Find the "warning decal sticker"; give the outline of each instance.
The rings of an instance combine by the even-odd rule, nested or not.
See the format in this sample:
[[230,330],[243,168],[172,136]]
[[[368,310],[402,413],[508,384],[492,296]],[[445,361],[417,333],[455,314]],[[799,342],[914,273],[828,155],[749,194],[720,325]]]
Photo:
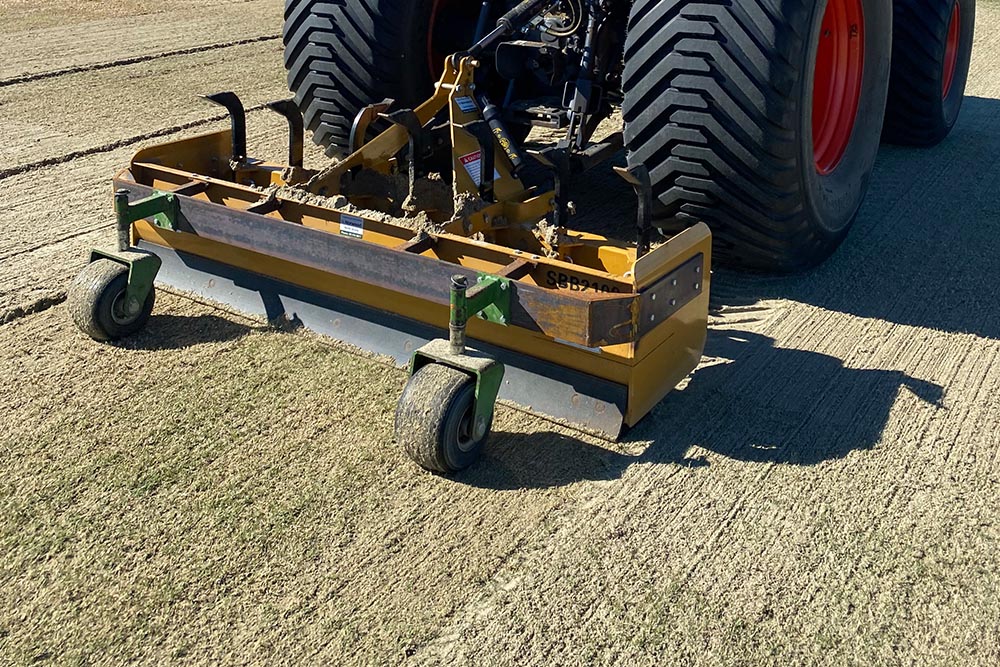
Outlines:
[[476,103],[471,97],[459,97],[454,100],[463,113],[472,113],[478,110]]
[[[477,186],[481,185],[482,179],[482,166],[481,151],[476,151],[459,158],[475,185]],[[500,180],[501,176],[495,169],[494,176],[494,181]]]

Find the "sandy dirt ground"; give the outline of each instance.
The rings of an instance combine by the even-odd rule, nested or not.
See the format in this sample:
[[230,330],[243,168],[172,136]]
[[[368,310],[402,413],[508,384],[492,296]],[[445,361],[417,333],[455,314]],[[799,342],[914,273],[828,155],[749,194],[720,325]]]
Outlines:
[[[883,148],[867,203],[848,242],[826,265],[804,276],[774,279],[717,273],[707,357],[699,370],[617,446],[502,408],[485,461],[456,480],[424,474],[392,446],[392,414],[404,374],[324,339],[275,331],[211,306],[162,292],[147,332],[120,345],[98,345],[74,330],[62,301],[90,246],[111,244],[110,178],[141,145],[220,127],[217,111],[194,96],[221,89],[236,89],[251,106],[283,95],[279,2],[0,2],[0,109],[6,130],[0,149],[0,653],[0,664],[723,665],[996,665],[1000,660],[1000,403],[1000,312],[994,282],[1000,268],[1000,3],[980,2],[978,40],[966,107],[951,139],[932,151]],[[631,193],[615,176],[596,175],[579,207],[595,218],[631,220]],[[283,119],[258,110],[250,113],[251,145],[256,155],[281,158],[285,141]]]
[[254,41],[280,41],[281,13],[275,16],[274,3],[269,0],[252,0],[248,2],[217,2],[206,0],[186,2],[149,2],[145,12],[133,3],[96,1],[70,3],[63,0],[44,2],[29,0],[14,2],[1,0],[0,13],[4,19],[4,39],[0,46],[0,86],[60,76],[71,72],[111,68],[127,63],[155,60],[166,55],[198,50],[204,52]]

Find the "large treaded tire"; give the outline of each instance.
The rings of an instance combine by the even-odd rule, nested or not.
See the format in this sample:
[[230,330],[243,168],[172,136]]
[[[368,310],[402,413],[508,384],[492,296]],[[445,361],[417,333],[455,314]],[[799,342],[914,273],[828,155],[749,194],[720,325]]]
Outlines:
[[427,26],[430,19],[432,0],[286,0],[284,32],[285,58],[289,86],[317,145],[325,147],[330,156],[340,155],[348,145],[354,118],[363,107],[387,98],[395,99],[399,107],[413,107],[426,99],[433,90],[427,54]]
[[[938,144],[948,135],[956,123],[963,103],[971,59],[974,37],[976,0],[894,0],[893,61],[884,134],[886,141],[900,145],[931,146]],[[957,58],[950,87],[945,95],[946,57],[949,29],[956,4],[960,8]]]
[[646,164],[653,181],[657,225],[669,232],[703,220],[713,229],[719,259],[732,266],[770,272],[792,272],[811,267],[825,259],[845,238],[866,193],[882,130],[889,74],[892,0],[862,0],[865,19],[863,85],[856,123],[843,157],[832,173],[823,176],[815,165],[812,132],[812,95],[820,30],[827,4],[825,0],[748,0],[720,3],[685,0],[633,0],[626,46],[624,88],[625,137],[630,165]]

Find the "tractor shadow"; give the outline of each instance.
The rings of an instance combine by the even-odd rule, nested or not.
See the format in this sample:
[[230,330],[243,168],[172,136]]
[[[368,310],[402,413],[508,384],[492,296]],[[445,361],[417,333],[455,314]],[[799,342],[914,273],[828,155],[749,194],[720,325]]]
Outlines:
[[[897,371],[846,368],[840,359],[814,352],[776,347],[773,340],[758,333],[718,329],[709,331],[708,362],[693,375],[688,386],[669,395],[646,419],[624,437],[622,449],[642,451],[636,455],[621,454],[597,441],[553,431],[531,435],[497,433],[483,464],[468,472],[462,481],[501,489],[562,486],[583,480],[615,480],[632,464],[708,465],[699,450],[741,461],[812,465],[874,447],[880,441],[894,403],[905,393],[941,410],[944,388]],[[845,244],[823,265],[806,274],[776,277],[758,276],[718,269],[713,278],[714,314],[753,309],[764,300],[790,300],[829,310],[898,324],[1000,340],[1000,304],[995,284],[1000,265],[1000,101],[968,97],[956,128],[947,140],[935,148],[917,149],[883,146],[872,179],[870,193]],[[635,209],[632,191],[615,176],[587,174],[581,197],[579,229],[617,224],[618,234],[628,239]]]
[[624,435],[622,448],[642,451],[634,456],[617,452],[595,440],[552,431],[527,434],[496,433],[483,463],[461,477],[464,483],[498,489],[545,488],[563,486],[585,480],[610,480],[619,478],[633,464],[709,465],[704,455],[691,453],[695,448],[740,461],[808,466],[845,457],[852,451],[871,449],[880,441],[891,410],[903,391],[911,393],[922,402],[942,410],[944,388],[897,371],[848,368],[836,357],[808,351],[775,347],[772,338],[743,331],[711,331],[705,356],[711,361],[696,372],[687,387],[669,395],[639,426]]

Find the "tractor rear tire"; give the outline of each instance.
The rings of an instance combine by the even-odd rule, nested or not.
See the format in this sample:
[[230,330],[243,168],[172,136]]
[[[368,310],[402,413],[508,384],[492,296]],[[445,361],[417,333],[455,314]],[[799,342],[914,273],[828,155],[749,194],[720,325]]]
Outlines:
[[[893,0],[747,0],[714,4],[678,0],[633,0],[625,53],[624,102],[625,134],[629,165],[645,164],[652,178],[657,225],[670,232],[703,220],[713,229],[718,257],[729,266],[767,272],[794,272],[812,267],[827,258],[846,236],[865,197],[881,137],[889,78]],[[846,103],[836,94],[847,89]]]
[[[396,102],[394,109],[414,108],[431,97],[447,56],[468,48],[476,29],[481,3],[460,0],[286,0],[284,31],[285,59],[289,87],[317,144],[323,146],[331,157],[343,155],[349,147],[351,130],[358,112],[366,106],[391,98]],[[375,131],[386,127],[377,123]]]
[[963,103],[973,47],[976,9],[976,0],[895,0],[892,66],[884,137],[887,142],[902,145],[928,147],[938,144],[947,137],[957,121]]
[[324,147],[331,157],[343,154],[348,146],[353,122],[359,111],[366,106],[390,97],[397,101],[397,108],[413,107],[428,97],[433,89],[427,55],[426,30],[414,30],[413,25],[428,25],[433,0],[286,0],[284,29],[285,63],[290,88],[316,143]]

